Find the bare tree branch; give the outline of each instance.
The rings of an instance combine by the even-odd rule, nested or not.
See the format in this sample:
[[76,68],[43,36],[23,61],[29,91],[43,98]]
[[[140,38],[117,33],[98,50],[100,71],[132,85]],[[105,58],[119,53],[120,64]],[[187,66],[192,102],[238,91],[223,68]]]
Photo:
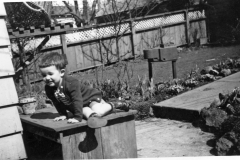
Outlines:
[[81,16],[75,13],[74,12],[72,8],[70,6],[66,1],[63,1],[63,2],[68,9],[70,11],[66,13],[63,15],[68,14],[74,15],[73,16],[73,17],[75,20],[77,26],[79,27],[82,25],[80,24],[85,24],[85,20],[80,17]]

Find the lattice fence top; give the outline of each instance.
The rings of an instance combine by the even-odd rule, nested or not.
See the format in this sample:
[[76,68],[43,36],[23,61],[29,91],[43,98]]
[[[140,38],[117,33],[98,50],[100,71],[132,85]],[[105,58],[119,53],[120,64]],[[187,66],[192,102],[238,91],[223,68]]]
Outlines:
[[182,13],[179,14],[171,15],[159,17],[158,18],[154,18],[143,20],[138,21],[134,22],[135,29],[136,31],[145,29],[158,27],[160,26],[172,24],[182,22],[184,22],[184,14]]
[[[98,39],[121,34],[126,33],[130,33],[130,23],[123,23],[123,24],[116,26],[113,25],[96,28],[89,29],[77,31],[77,32],[66,34],[66,38],[67,44],[77,42],[83,42],[91,40]],[[140,20],[133,22],[133,26],[134,26],[136,31],[143,30],[151,28],[159,27],[165,25],[169,25],[177,23],[184,22],[185,21],[184,14],[185,13],[180,13],[176,14],[152,18],[147,19],[143,20]],[[190,20],[194,20],[202,18],[205,18],[205,13],[203,10],[202,12],[198,11],[192,11],[188,13],[188,16]],[[61,44],[60,40],[60,36],[52,36],[51,38],[45,46],[44,48],[52,47],[57,46]],[[44,38],[38,38],[31,40],[29,43],[25,48],[25,50],[30,50],[35,48],[40,44],[43,39]],[[15,51],[17,51],[17,45],[13,43],[12,42],[12,46]]]
[[117,34],[129,33],[130,32],[129,23],[125,23],[120,25],[115,26],[113,25],[105,27],[97,28],[90,29],[73,33],[67,34],[66,37],[67,43],[71,43],[78,42],[86,41],[103,38],[116,35]]
[[205,12],[204,9],[201,13],[201,11],[194,11],[188,12],[188,16],[190,20],[194,20],[202,18],[203,18],[207,17],[205,16]]

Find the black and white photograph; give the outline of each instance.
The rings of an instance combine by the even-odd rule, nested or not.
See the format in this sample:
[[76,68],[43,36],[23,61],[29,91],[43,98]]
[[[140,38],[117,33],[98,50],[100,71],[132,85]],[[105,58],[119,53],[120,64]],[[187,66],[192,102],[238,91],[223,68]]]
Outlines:
[[0,133],[0,160],[69,160],[92,159],[209,159],[216,160],[229,159],[233,160],[239,158],[240,152],[240,0],[65,0],[26,0],[2,0],[0,4]]

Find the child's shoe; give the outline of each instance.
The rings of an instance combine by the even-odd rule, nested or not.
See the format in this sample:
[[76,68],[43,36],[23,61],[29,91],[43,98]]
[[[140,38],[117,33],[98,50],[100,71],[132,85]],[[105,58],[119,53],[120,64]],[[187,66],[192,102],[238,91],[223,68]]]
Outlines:
[[116,109],[122,110],[126,112],[128,112],[130,108],[130,104],[124,101],[122,101],[118,100],[120,101],[110,102],[109,102],[112,107],[113,111]]
[[91,115],[90,116],[87,121],[87,125],[91,128],[99,128],[107,125],[107,121],[108,123],[107,119],[105,119],[99,116],[95,113]]

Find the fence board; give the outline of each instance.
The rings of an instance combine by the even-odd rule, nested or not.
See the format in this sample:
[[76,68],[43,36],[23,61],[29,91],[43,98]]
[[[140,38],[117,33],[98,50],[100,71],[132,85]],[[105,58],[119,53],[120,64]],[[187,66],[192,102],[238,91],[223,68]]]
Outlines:
[[106,41],[100,41],[101,49],[101,54],[104,65],[105,64],[107,63],[107,59],[106,56],[107,58],[108,48],[106,47],[107,43],[106,42],[108,41],[104,40]]
[[68,71],[70,71],[75,70],[77,65],[76,58],[76,47],[75,46],[73,47],[68,47],[67,51],[68,49],[68,51],[66,55],[68,60],[68,66],[67,64]]
[[126,43],[128,44],[127,47],[127,53],[128,53],[126,58],[128,58],[135,55],[133,55],[133,51],[134,47],[133,49],[134,45],[133,47],[131,41],[131,36],[127,36],[123,38],[127,39],[128,42]]
[[163,31],[164,36],[163,36],[162,40],[163,38],[163,42],[164,44],[168,42],[169,42],[169,37],[170,29],[168,28],[164,28]]
[[102,52],[104,56],[104,59],[106,60],[104,60],[106,63],[108,58],[109,62],[115,62],[117,59],[118,58],[116,54],[116,40],[114,39],[110,39],[108,40],[104,40],[103,42],[103,46],[106,46],[101,48],[103,49],[102,51],[104,52]]
[[148,39],[148,32],[145,32],[141,34],[142,45],[142,49],[148,49],[149,48]]
[[80,45],[78,46],[74,46],[75,50],[75,54],[76,62],[77,64],[75,65],[77,65],[75,69],[72,70],[80,69],[84,68],[84,61],[83,54],[80,53],[82,53],[82,49]]
[[177,25],[175,29],[176,33],[176,45],[179,46],[177,45],[182,45],[186,43],[185,30],[185,29],[184,25],[179,25],[178,27]]
[[111,62],[114,62],[118,60],[117,50],[116,45],[116,39],[115,38],[111,41],[113,41],[113,45],[111,47],[112,57],[111,55],[112,59]]
[[85,44],[83,45],[82,46],[82,50],[84,62],[84,66],[87,67],[93,66],[92,65],[92,61],[91,63],[92,59],[90,52],[90,48],[89,44]]
[[207,38],[207,34],[206,21],[202,21],[198,22],[201,24],[201,38]]
[[119,45],[121,56],[126,59],[132,56],[132,52],[131,41],[130,36],[125,36],[121,38]]
[[5,137],[0,138],[0,159],[3,160],[24,159],[26,159],[27,158],[23,141],[21,133],[19,133],[17,134]]
[[160,47],[161,42],[161,38],[160,31],[159,29],[152,31],[152,38],[151,42],[152,44],[152,48]]
[[134,41],[135,39],[135,44],[134,44],[136,48],[136,53],[134,54],[138,55],[142,55],[142,49],[141,38],[141,34],[135,34],[135,38]]
[[9,51],[8,47],[6,48],[1,48],[0,51],[0,76],[14,75],[15,73],[12,62],[10,55],[11,53]]
[[6,123],[1,123],[0,137],[5,135],[14,133],[22,131],[22,126],[21,124],[19,115],[18,110],[16,106],[11,106],[13,107],[4,108],[0,108],[0,122],[8,122]]
[[173,26],[174,27],[170,27],[170,36],[169,43],[170,43],[173,44],[171,43],[176,44],[175,41],[176,41],[175,38],[175,27]]
[[15,86],[14,82],[12,77],[7,78],[1,79],[0,80],[0,98],[1,96],[0,106],[2,106],[14,104],[18,103],[18,97]]
[[98,43],[91,43],[90,46],[90,53],[92,58],[93,56],[92,62],[91,60],[92,66],[95,66],[101,64],[101,60],[99,51],[99,47]]

